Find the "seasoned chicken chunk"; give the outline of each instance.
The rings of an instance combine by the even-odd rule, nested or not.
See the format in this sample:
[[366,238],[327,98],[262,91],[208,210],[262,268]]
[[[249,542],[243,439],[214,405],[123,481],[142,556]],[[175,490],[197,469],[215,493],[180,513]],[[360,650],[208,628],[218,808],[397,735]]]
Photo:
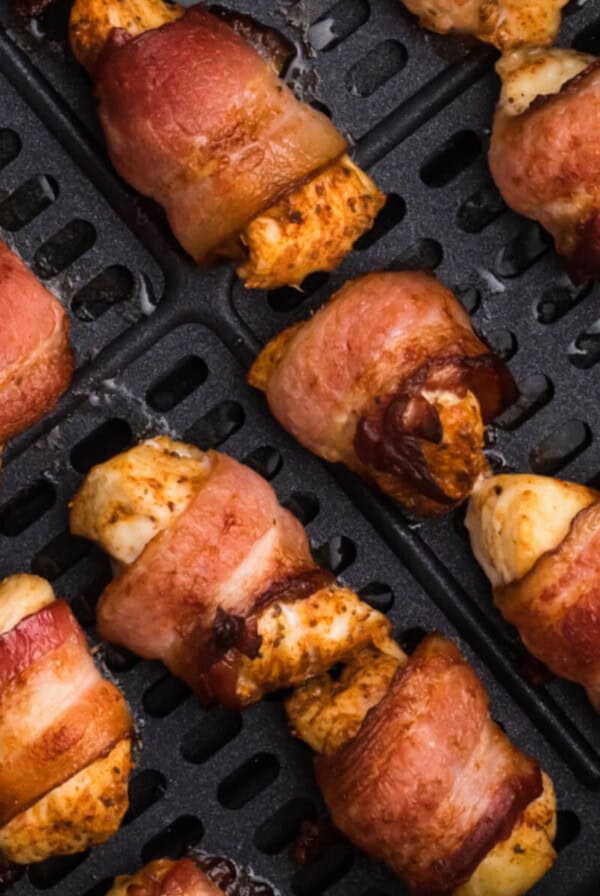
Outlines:
[[93,468],[72,501],[70,518],[71,532],[97,542],[116,562],[129,565],[136,559],[149,541],[182,513],[205,481],[209,468],[203,452],[193,446],[163,436],[142,443],[127,452],[120,454],[103,464]]
[[380,702],[397,670],[406,663],[406,655],[390,639],[390,645],[395,646],[395,651],[385,652],[372,647],[366,647],[356,652],[344,668],[337,682],[328,673],[311,679],[295,690],[286,702],[286,710],[293,734],[307,743],[317,752],[328,756],[333,754],[345,743],[356,735],[369,709]]
[[297,684],[337,662],[346,661],[367,645],[375,645],[391,663],[397,664],[401,652],[389,635],[389,623],[387,619],[364,602],[352,591],[334,584],[313,594],[305,600],[289,602],[277,601],[260,613],[257,626],[261,642],[259,655],[254,659],[244,657],[237,691],[244,703],[264,693],[266,686],[270,689]]
[[118,829],[128,807],[128,791],[127,784],[131,768],[131,740],[121,740],[106,757],[97,760],[64,783],[52,790],[29,809],[14,818],[0,829],[0,852],[17,865],[40,861],[52,855],[64,855],[77,853],[104,842]]
[[474,35],[480,40],[494,45],[502,51],[525,44],[545,46],[553,43],[560,27],[561,10],[569,0],[403,0],[404,4],[410,11],[419,16],[420,22],[424,27],[440,33],[457,32]]
[[70,41],[72,50],[78,61],[92,75],[96,61],[108,37],[113,29],[122,29],[134,36],[179,18],[184,12],[184,8],[176,3],[170,3],[165,0],[75,0],[71,9],[70,20]]
[[466,519],[466,525],[470,533],[472,547],[476,557],[494,587],[507,585],[527,574],[541,555],[556,548],[565,538],[577,513],[599,500],[598,494],[587,487],[546,477],[527,474],[507,474],[490,478],[479,483],[469,503]]
[[385,203],[385,197],[372,180],[345,154],[340,160],[329,167],[258,216],[247,226],[240,237],[245,258],[236,271],[248,288],[274,289],[286,285],[299,286],[310,272],[317,271],[331,271],[340,264],[358,238],[371,227],[378,212]]

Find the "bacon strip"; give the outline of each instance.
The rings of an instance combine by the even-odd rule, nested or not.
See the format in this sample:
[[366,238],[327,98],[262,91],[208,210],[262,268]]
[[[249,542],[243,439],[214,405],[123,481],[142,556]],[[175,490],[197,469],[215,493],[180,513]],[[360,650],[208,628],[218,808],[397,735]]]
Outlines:
[[[481,449],[481,422],[488,423],[516,397],[516,389],[508,369],[473,332],[468,316],[453,295],[432,276],[422,273],[374,273],[349,283],[308,321],[288,331],[265,348],[250,373],[249,382],[265,390],[271,410],[282,425],[306,447],[332,462],[340,461],[376,482],[391,494],[423,514],[440,513],[463,497],[485,466]],[[456,436],[444,431],[435,394],[463,399],[469,391],[476,397],[474,406],[456,414]],[[446,459],[435,458],[435,445],[443,445]],[[441,465],[450,459],[454,468],[450,477]],[[464,471],[464,484],[456,467]]]
[[[499,106],[495,117],[489,156],[490,169],[498,189],[509,206],[523,215],[537,220],[554,236],[557,251],[567,259],[568,270],[575,283],[600,275],[600,240],[597,217],[600,213],[600,160],[597,149],[600,132],[600,60],[595,60],[584,71],[569,80],[556,92],[537,97],[527,110],[518,115],[512,115]],[[571,51],[564,51],[566,55],[579,55]]]
[[330,756],[320,755],[316,760],[317,777],[336,826],[365,852],[387,863],[410,884],[411,892],[425,896],[446,896],[467,879],[494,845],[507,838],[525,807],[542,793],[542,778],[537,764],[514,747],[490,717],[487,696],[477,676],[451,643],[432,635],[420,644],[404,669],[398,671],[384,698],[368,714],[356,736]]
[[557,548],[542,555],[527,574],[516,581],[494,589],[495,601],[505,618],[516,626],[527,648],[555,673],[583,685],[596,709],[600,712],[600,503],[595,503],[577,514],[568,534]]
[[[212,471],[184,512],[165,530],[152,539],[137,560],[111,582],[101,597],[98,607],[98,627],[103,637],[122,644],[145,657],[163,660],[174,672],[196,688],[200,688],[203,675],[218,656],[239,643],[256,611],[281,595],[297,591],[299,575],[315,569],[304,530],[293,515],[279,505],[273,489],[251,469],[220,453],[209,452]],[[247,650],[257,649],[251,643]]]
[[10,249],[0,241],[0,387],[0,444],[24,430],[52,409],[58,399],[68,386],[74,366],[73,357],[68,344],[69,324],[63,308]]
[[0,637],[0,820],[0,828],[43,796],[97,759],[108,754],[117,743],[131,734],[131,719],[123,696],[115,686],[103,679],[95,666],[80,628],[67,605],[62,601],[56,601],[34,615],[27,617],[10,631]]
[[113,163],[121,175],[140,192],[153,198],[165,207],[173,232],[187,251],[199,262],[208,263],[218,248],[237,236],[254,217],[345,152],[348,144],[325,115],[298,101],[257,52],[224,21],[199,5],[189,10],[176,21],[133,38],[126,32],[114,30],[104,48],[96,69],[99,112]]

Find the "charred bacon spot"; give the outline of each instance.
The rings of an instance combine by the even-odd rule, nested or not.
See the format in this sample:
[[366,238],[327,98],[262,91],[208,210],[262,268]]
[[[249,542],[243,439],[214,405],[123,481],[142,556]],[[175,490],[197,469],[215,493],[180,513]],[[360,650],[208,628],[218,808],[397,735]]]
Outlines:
[[229,650],[234,649],[252,658],[257,657],[261,643],[261,639],[256,630],[256,624],[242,617],[228,614],[220,606],[217,610],[213,626],[211,639],[214,652],[219,659]]
[[423,365],[400,385],[397,393],[374,402],[374,407],[359,420],[354,441],[354,449],[359,460],[367,466],[404,477],[426,497],[442,505],[450,505],[454,502],[439,485],[432,473],[423,452],[422,441],[440,445],[443,435],[438,411],[421,393],[425,390],[446,390],[463,397],[470,390],[479,401],[483,423],[488,423],[517,398],[518,390],[510,372],[504,362],[491,353],[470,357],[454,354],[456,347],[451,347],[448,351]]
[[567,271],[572,281],[577,284],[600,277],[600,211],[595,211],[578,227],[577,236],[577,241],[573,251],[566,261]]
[[441,504],[450,505],[454,502],[437,483],[428,465],[419,441],[420,436],[414,434],[405,428],[403,414],[400,409],[413,402],[407,396],[391,397],[382,411],[379,407],[372,417],[364,417],[359,421],[354,440],[354,448],[357,456],[362,463],[373,468],[405,477],[425,496]]
[[254,605],[254,612],[261,610],[277,600],[295,601],[303,599],[326,587],[335,581],[335,576],[328,570],[318,567],[312,568],[283,578],[273,583],[256,598]]

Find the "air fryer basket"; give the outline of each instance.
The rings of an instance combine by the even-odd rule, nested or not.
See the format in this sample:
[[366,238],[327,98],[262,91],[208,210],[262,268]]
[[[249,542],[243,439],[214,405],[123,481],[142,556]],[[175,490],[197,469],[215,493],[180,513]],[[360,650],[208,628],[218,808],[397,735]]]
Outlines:
[[[538,896],[582,896],[600,892],[600,724],[580,689],[558,679],[539,684],[515,635],[493,608],[487,583],[471,556],[460,510],[441,521],[417,525],[346,472],[333,470],[299,448],[270,417],[262,397],[245,386],[246,366],[266,339],[315,308],[348,278],[381,267],[429,267],[458,292],[479,329],[509,362],[523,393],[491,435],[490,453],[499,468],[536,471],[592,483],[600,474],[596,425],[600,325],[597,288],[573,288],[540,229],[506,210],[489,178],[485,158],[497,88],[491,49],[425,33],[395,0],[230,1],[286,34],[298,49],[288,77],[309,98],[325,106],[356,143],[355,154],[390,197],[373,230],[335,274],[310,278],[306,291],[247,292],[227,267],[201,274],[176,246],[159,212],[117,180],[105,155],[87,80],[67,52],[64,40],[68,1],[29,29],[14,18],[3,0],[0,10],[0,231],[71,311],[79,367],[73,386],[53,416],[11,444],[6,452],[0,501],[0,576],[28,569],[51,578],[59,594],[68,598],[93,643],[94,602],[111,574],[102,553],[68,534],[67,503],[88,467],[154,432],[165,431],[243,459],[272,481],[281,499],[306,523],[317,557],[393,618],[396,634],[410,645],[422,630],[440,630],[458,642],[482,677],[491,695],[494,715],[519,745],[537,757],[555,781],[559,800],[559,861],[534,892]],[[143,747],[131,784],[131,808],[123,828],[110,842],[88,855],[52,860],[31,868],[10,890],[19,896],[45,891],[63,896],[103,896],[112,877],[161,854],[179,855],[189,847],[232,856],[289,896],[389,896],[405,892],[398,879],[339,840],[311,867],[295,866],[289,850],[303,820],[319,817],[324,809],[312,778],[310,751],[287,734],[281,699],[276,696],[243,713],[200,709],[190,692],[156,663],[144,662],[119,649],[103,645],[101,655],[133,706]],[[560,43],[600,53],[600,14],[594,1],[578,0],[567,6]]]

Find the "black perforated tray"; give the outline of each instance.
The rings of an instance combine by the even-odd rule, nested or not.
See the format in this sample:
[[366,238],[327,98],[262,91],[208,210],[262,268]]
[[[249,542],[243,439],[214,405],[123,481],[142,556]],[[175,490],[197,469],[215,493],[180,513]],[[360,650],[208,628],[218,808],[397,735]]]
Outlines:
[[[280,496],[305,522],[319,559],[391,616],[397,634],[410,642],[418,631],[437,629],[457,640],[486,682],[495,715],[517,743],[537,757],[555,780],[559,801],[559,861],[535,891],[536,896],[583,896],[600,892],[599,826],[600,724],[579,689],[557,679],[542,686],[530,684],[518,639],[493,608],[487,583],[470,554],[460,511],[439,522],[414,525],[393,506],[342,471],[332,470],[301,450],[271,419],[262,398],[244,385],[245,369],[263,341],[322,303],[345,279],[376,268],[427,266],[458,290],[476,325],[510,362],[523,396],[494,432],[491,452],[500,467],[550,473],[590,482],[600,473],[596,418],[600,340],[598,289],[572,287],[539,229],[506,211],[489,179],[485,157],[497,87],[493,50],[423,33],[396,0],[314,0],[276,5],[265,0],[239,0],[235,5],[282,30],[299,48],[291,79],[327,109],[356,142],[356,155],[391,198],[373,230],[334,275],[312,277],[304,295],[291,290],[248,293],[228,268],[201,274],[174,244],[160,213],[118,181],[105,158],[87,79],[70,57],[64,42],[67,1],[28,30],[0,2],[0,232],[70,308],[79,365],[74,384],[53,416],[8,446],[0,499],[0,576],[29,569],[51,578],[60,595],[68,597],[93,642],[94,601],[111,574],[104,556],[67,532],[67,502],[88,467],[155,431],[169,431],[205,447],[218,446],[251,464],[272,481]],[[119,835],[88,856],[53,860],[31,868],[11,892],[23,896],[43,890],[63,896],[103,896],[112,877],[162,853],[179,854],[189,846],[232,856],[272,882],[285,895],[389,896],[405,892],[398,879],[339,842],[312,868],[293,865],[289,849],[302,819],[318,816],[323,808],[312,779],[310,751],[287,735],[281,699],[271,698],[244,713],[201,710],[189,693],[160,666],[104,646],[104,660],[126,693],[140,726],[143,749],[131,786],[132,808]],[[600,52],[600,14],[593,0],[567,7],[560,43]]]

